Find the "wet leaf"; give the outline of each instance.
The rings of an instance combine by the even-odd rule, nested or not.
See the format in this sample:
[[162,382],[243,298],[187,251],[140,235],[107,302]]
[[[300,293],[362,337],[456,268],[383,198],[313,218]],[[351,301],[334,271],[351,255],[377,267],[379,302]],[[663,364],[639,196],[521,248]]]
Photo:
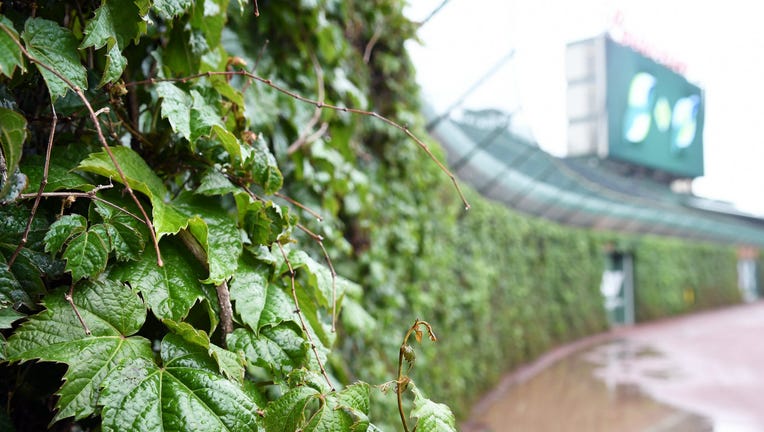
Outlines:
[[4,75],[11,78],[17,67],[25,71],[22,53],[15,41],[19,39],[18,34],[15,29],[12,22],[4,16],[0,15],[0,25],[5,26],[11,34],[11,36],[0,28],[0,75]]
[[186,322],[177,322],[167,319],[162,321],[172,332],[181,337],[186,341],[206,349],[211,357],[217,362],[220,372],[229,379],[242,383],[245,374],[244,365],[244,359],[232,352],[224,349],[211,343],[208,335],[205,331],[196,328]]
[[204,199],[203,197],[188,193],[184,193],[172,202],[174,209],[187,218],[187,227],[204,249],[207,254],[209,273],[208,278],[203,282],[218,285],[230,278],[236,270],[239,257],[243,249],[243,245],[237,224],[233,216],[228,214],[222,209],[217,200]]
[[191,136],[191,121],[190,114],[193,104],[193,100],[190,95],[173,84],[168,82],[160,82],[156,87],[157,94],[162,99],[161,106],[162,117],[167,119],[176,133],[180,133],[183,137],[190,140]]
[[[55,22],[40,18],[31,18],[26,21],[25,30],[22,36],[27,49],[31,55],[45,64],[52,67],[73,84],[83,90],[87,89],[87,79],[86,70],[79,61],[78,42],[74,35],[67,29],[60,26]],[[46,81],[52,100],[65,95],[69,89],[69,85],[60,78],[42,66],[37,65],[40,72]]]
[[455,417],[448,406],[440,403],[436,403],[425,397],[417,387],[410,383],[412,391],[415,394],[414,405],[411,415],[417,418],[416,426],[416,430],[420,432],[442,432],[457,431]]
[[247,252],[240,257],[238,267],[235,275],[229,284],[229,290],[231,299],[234,305],[234,309],[244,323],[257,334],[259,332],[261,315],[265,307],[269,281],[271,270],[267,265],[256,262]]
[[[152,203],[152,218],[155,229],[159,237],[165,234],[174,234],[187,224],[187,219],[184,215],[180,214],[171,206],[165,203],[164,198],[168,193],[161,180],[157,175],[136,152],[129,148],[121,146],[112,147],[113,153],[123,172],[131,188],[146,195]],[[79,164],[78,169],[100,175],[118,182],[123,182],[109,155],[104,152],[91,153],[91,154]]]
[[163,240],[160,245],[164,266],[159,268],[156,264],[156,255],[152,248],[147,248],[139,260],[125,263],[117,266],[109,273],[111,278],[128,282],[135,289],[140,291],[148,306],[159,319],[169,319],[175,321],[180,321],[187,316],[192,306],[197,302],[208,298],[199,280],[204,276],[204,271],[189,253],[174,241],[167,241]]
[[72,279],[76,281],[85,277],[92,277],[97,275],[104,271],[107,263],[110,246],[108,233],[104,225],[100,224],[93,226],[89,229],[73,237],[69,242],[62,256],[66,261],[66,270],[72,273]]
[[290,390],[281,397],[267,406],[265,411],[264,424],[266,432],[292,432],[298,430],[305,420],[305,408],[308,403],[320,393],[311,387],[302,386]]
[[[5,165],[0,182],[2,189],[0,192],[0,197],[5,196],[12,183],[10,179],[16,172],[21,158],[23,145],[27,135],[26,129],[27,123],[25,118],[20,114],[12,110],[0,107],[0,146]],[[0,33],[3,33],[0,29]]]
[[101,84],[118,80],[127,64],[127,60],[121,53],[132,38],[136,40],[146,32],[146,24],[139,14],[139,10],[135,2],[127,0],[107,0],[102,2],[92,19],[88,20],[85,30],[85,37],[80,45],[80,49],[91,47],[99,49],[107,45],[107,62]]
[[45,236],[45,252],[58,252],[69,239],[87,230],[87,221],[83,216],[76,214],[65,215],[51,225]]
[[161,366],[148,359],[140,358],[125,362],[117,368],[104,380],[102,394],[98,404],[103,405],[103,431],[152,431],[156,430],[177,431],[257,431],[259,422],[256,403],[238,384],[227,379],[218,373],[216,364],[202,347],[192,344],[176,335],[168,334],[163,340],[161,346]]
[[161,17],[168,20],[186,11],[192,4],[192,0],[155,0],[152,7],[158,14]]
[[4,307],[0,306],[0,329],[7,329],[11,328],[13,323],[23,318],[27,317],[27,315],[21,313],[9,306]]
[[230,350],[242,352],[249,363],[264,368],[276,376],[282,376],[303,365],[308,354],[308,346],[298,329],[291,325],[283,324],[276,327],[263,328],[259,335],[241,328],[235,330],[228,336],[227,341]]
[[59,399],[56,405],[59,410],[55,420],[73,416],[77,419],[93,414],[101,383],[107,372],[124,359],[151,358],[152,354],[149,341],[139,336],[129,337],[138,331],[145,321],[146,310],[139,297],[128,288],[115,281],[88,281],[77,285],[72,298],[92,334],[87,336],[82,326],[64,297],[64,290],[58,290],[45,298],[46,310],[32,317],[20,327],[8,341],[9,361],[19,361],[38,360],[66,363],[68,367],[63,385],[58,392]]

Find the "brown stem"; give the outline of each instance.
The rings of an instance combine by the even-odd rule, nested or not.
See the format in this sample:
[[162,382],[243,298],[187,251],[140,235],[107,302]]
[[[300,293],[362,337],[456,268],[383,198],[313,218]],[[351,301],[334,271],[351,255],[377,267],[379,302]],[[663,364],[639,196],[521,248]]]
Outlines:
[[[233,313],[228,286],[226,280],[222,283],[216,286],[216,290],[220,309],[220,321],[222,333],[221,347],[225,348],[227,344],[227,335],[233,331]],[[201,263],[208,272],[209,270],[208,257],[206,252],[202,246],[194,236],[186,228],[179,231],[178,236],[197,261]]]
[[69,303],[82,326],[87,336],[89,336],[92,334],[90,330],[84,321],[73,300],[73,294],[74,282],[71,283],[69,291],[64,295],[67,302]]
[[331,390],[332,391],[336,391],[336,390],[330,380],[323,364],[320,359],[317,347],[309,331],[304,317],[299,306],[299,302],[297,296],[295,282],[295,277],[296,273],[291,264],[282,245],[280,243],[276,243],[284,259],[290,273],[291,287],[291,291],[295,308],[295,312],[298,316],[302,329],[310,345],[322,374]]
[[216,286],[216,290],[221,313],[220,312],[221,328],[223,334],[222,343],[223,348],[227,348],[227,335],[233,332],[233,313],[229,289],[226,281],[222,281],[224,282]]
[[[99,197],[95,194],[98,188],[88,192],[45,192],[41,194],[39,196],[47,198],[52,197],[59,197],[68,199],[85,198],[100,202],[110,206],[141,222],[144,222],[139,216],[120,206],[109,201]],[[35,194],[22,194],[18,197],[21,199],[27,199],[36,198],[39,194],[33,193]]]
[[[412,326],[408,330],[404,337],[399,350],[398,369],[398,375],[396,381],[396,391],[398,408],[404,431],[409,432],[405,413],[403,407],[402,395],[406,387],[411,381],[409,377],[403,373],[403,364],[405,351],[408,346],[408,340],[412,333],[416,333],[416,339],[421,342],[422,331],[418,328],[423,325],[428,332],[429,337],[431,341],[436,342],[437,338],[434,333],[430,324],[417,318]],[[408,373],[413,365],[413,361],[410,361],[409,367],[406,373]]]
[[315,211],[311,209],[299,202],[289,197],[278,192],[273,195],[284,200],[310,214],[314,217],[320,222],[323,221],[323,217]]
[[48,175],[53,142],[58,119],[53,103],[51,102],[52,117],[51,128],[47,145],[45,158],[42,178],[31,210],[30,215],[23,233],[21,241],[11,256],[7,264],[9,269],[12,266],[20,252],[28,241],[28,236],[31,229],[31,226],[41,199],[43,192],[48,182]]
[[368,64],[370,60],[371,54],[372,51],[382,33],[382,26],[380,25],[376,27],[375,31],[370,39],[367,44],[364,51],[363,58],[364,63]]

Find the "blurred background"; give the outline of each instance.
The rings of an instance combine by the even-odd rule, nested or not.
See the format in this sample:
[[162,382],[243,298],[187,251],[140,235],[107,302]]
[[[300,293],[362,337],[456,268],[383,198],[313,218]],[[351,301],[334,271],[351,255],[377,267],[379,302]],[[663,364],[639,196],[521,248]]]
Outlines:
[[418,0],[410,2],[406,14],[414,21],[426,21],[419,31],[420,43],[410,43],[408,47],[416,66],[418,78],[428,103],[440,114],[449,110],[495,108],[515,113],[513,127],[531,138],[552,155],[564,156],[567,148],[566,85],[566,44],[608,33],[614,40],[640,46],[652,57],[670,61],[690,81],[703,89],[706,102],[704,137],[705,173],[692,182],[692,191],[701,196],[732,202],[739,209],[760,215],[764,214],[764,202],[761,191],[764,182],[762,133],[759,126],[764,115],[764,106],[756,101],[764,99],[764,36],[753,31],[764,18],[764,11],[749,2],[701,3],[685,0],[665,2],[655,0],[637,1],[584,0],[575,2],[480,0]]

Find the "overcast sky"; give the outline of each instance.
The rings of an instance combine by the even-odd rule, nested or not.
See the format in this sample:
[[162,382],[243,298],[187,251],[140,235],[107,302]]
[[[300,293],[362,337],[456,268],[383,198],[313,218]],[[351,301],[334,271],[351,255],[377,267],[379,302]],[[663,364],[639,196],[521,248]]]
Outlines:
[[[593,0],[566,1],[546,0],[451,0],[418,32],[422,43],[409,46],[425,96],[437,108],[446,109],[501,59],[514,49],[514,57],[503,65],[492,78],[471,95],[465,104],[466,108],[520,109],[522,119],[543,148],[553,154],[564,155],[566,144],[566,121],[565,45],[569,42],[589,38],[611,30],[627,32],[644,41],[653,49],[686,65],[686,77],[704,89],[706,100],[704,141],[705,176],[694,181],[694,192],[699,195],[732,202],[743,210],[764,215],[764,69],[764,9],[755,2],[732,0],[724,2],[702,2],[687,0],[627,0],[615,1]],[[441,4],[443,0],[410,0],[407,14],[411,19],[420,20]],[[616,13],[622,17],[621,26],[614,27]]]

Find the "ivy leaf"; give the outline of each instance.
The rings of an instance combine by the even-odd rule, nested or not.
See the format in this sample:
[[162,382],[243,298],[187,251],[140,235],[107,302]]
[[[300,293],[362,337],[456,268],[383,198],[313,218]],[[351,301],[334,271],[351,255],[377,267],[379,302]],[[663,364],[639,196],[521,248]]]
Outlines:
[[122,75],[122,73],[127,65],[127,58],[123,56],[117,45],[115,45],[108,49],[106,57],[106,62],[103,75],[99,83],[99,87],[107,83],[113,83],[119,80]]
[[321,393],[316,390],[307,386],[301,386],[292,389],[275,401],[270,403],[265,409],[264,424],[266,432],[292,432],[298,430],[301,425],[304,424],[305,408],[311,400]]
[[[23,145],[27,135],[26,129],[27,123],[25,118],[20,114],[12,110],[0,107],[0,147],[2,150],[5,166],[0,179],[0,197],[4,197],[7,193],[13,183],[10,178],[16,173],[21,158]],[[1,29],[0,33],[4,33]]]
[[192,26],[200,30],[204,33],[206,39],[209,46],[215,46],[219,44],[222,30],[225,25],[226,17],[223,12],[227,10],[228,4],[228,0],[207,0],[203,3],[203,7],[195,7],[190,21]]
[[415,396],[414,403],[414,407],[411,415],[417,418],[415,429],[421,432],[442,432],[457,431],[455,418],[449,407],[444,404],[434,402],[426,398],[416,386],[411,382],[410,387]]
[[[14,249],[20,242],[28,221],[29,215],[29,209],[23,206],[9,205],[0,206],[0,244],[4,243],[9,245],[13,245]],[[42,242],[49,228],[44,212],[38,208],[38,216],[33,219],[28,236],[27,248],[42,249]]]
[[245,372],[245,368],[244,366],[246,362],[243,356],[237,354],[213,344],[210,344],[209,353],[218,364],[220,373],[224,374],[228,379],[233,380],[241,384],[244,380]]
[[[74,171],[78,165],[89,153],[88,147],[79,143],[67,145],[57,145],[53,147],[49,164],[48,182],[45,188],[46,192],[62,190],[72,190],[89,191],[95,187],[90,181]],[[36,192],[42,180],[45,159],[43,155],[25,155],[22,159],[20,166],[21,170],[29,177],[27,192]]]
[[121,53],[131,39],[137,40],[145,32],[147,27],[145,21],[141,19],[138,7],[132,0],[108,0],[101,3],[100,7],[96,10],[93,18],[88,21],[85,30],[85,37],[80,45],[80,49],[91,47],[99,49],[107,45],[107,63],[100,85],[118,80],[128,61]]
[[230,297],[234,305],[236,311],[241,318],[242,322],[251,328],[256,334],[259,332],[261,315],[265,307],[269,280],[271,271],[269,266],[256,262],[246,253],[240,257],[237,271],[229,284]]
[[13,323],[28,316],[19,312],[9,306],[4,307],[0,307],[0,329],[10,329]]
[[0,75],[4,75],[11,78],[17,66],[23,71],[25,71],[22,54],[21,50],[15,41],[18,41],[18,35],[11,21],[6,17],[0,14],[0,24],[9,30],[12,36],[7,33],[0,27]]
[[198,187],[195,192],[197,194],[210,196],[219,195],[224,195],[228,193],[237,193],[241,191],[241,189],[233,184],[226,176],[216,169],[213,168],[207,171],[204,175]]
[[[115,158],[119,164],[131,188],[144,194],[152,200],[152,205],[162,204],[167,191],[162,181],[157,175],[136,152],[125,146],[115,146],[111,149]],[[88,154],[87,158],[79,163],[78,169],[100,175],[121,182],[122,180],[111,159],[105,151]]]
[[[53,67],[74,85],[83,90],[87,89],[87,75],[86,70],[80,62],[77,39],[69,30],[60,26],[55,22],[39,18],[31,18],[26,21],[25,30],[22,37],[30,54],[48,66]],[[42,66],[37,65],[40,72],[46,81],[52,101],[65,94],[70,87],[63,80]]]
[[[177,212],[173,207],[166,204],[164,199],[168,192],[157,175],[136,152],[129,148],[122,146],[114,146],[112,151],[124,174],[131,188],[144,194],[149,198],[152,204],[152,217],[155,229],[159,238],[164,234],[176,234],[181,227],[187,223],[187,218]],[[79,164],[78,168],[83,171],[94,173],[121,182],[121,178],[109,156],[104,152],[91,153],[91,154]]]
[[196,90],[191,90],[192,104],[192,109],[190,115],[190,126],[191,130],[190,141],[193,144],[198,139],[203,136],[207,137],[211,134],[213,126],[217,126],[219,130],[227,132],[224,127],[221,120],[221,116],[217,109],[211,104]]
[[253,200],[248,195],[240,194],[235,196],[239,213],[239,218],[242,226],[249,237],[254,244],[269,245],[275,242],[284,240],[288,238],[295,220],[289,215],[288,209],[281,207],[270,201],[262,202]]
[[0,307],[23,302],[32,304],[31,300],[20,284],[13,272],[8,268],[6,260],[1,254],[0,256]]
[[223,374],[229,379],[242,383],[244,378],[245,371],[244,366],[245,360],[238,355],[230,351],[226,350],[211,343],[208,334],[202,330],[196,328],[186,322],[177,322],[170,320],[163,320],[163,323],[175,333],[187,341],[207,349],[208,353],[217,363],[219,368],[219,372]]
[[145,239],[140,230],[140,223],[131,217],[126,215],[118,215],[113,218],[105,225],[110,239],[111,247],[118,261],[137,260],[145,247]]
[[87,220],[82,216],[78,214],[64,215],[63,217],[51,224],[49,229],[44,238],[45,244],[45,251],[55,253],[59,251],[68,240],[74,236],[87,231]]
[[103,224],[98,224],[93,226],[89,229],[73,237],[67,246],[62,256],[66,261],[66,270],[72,273],[72,279],[76,281],[85,277],[93,277],[104,271],[108,260],[108,254],[111,249],[108,232]]
[[103,218],[105,227],[109,237],[111,248],[115,253],[116,258],[120,261],[133,260],[138,259],[140,255],[145,247],[146,237],[143,233],[143,224],[131,216],[111,206],[99,201],[94,201],[91,206]]
[[250,161],[253,178],[257,184],[264,188],[265,194],[272,194],[278,191],[281,187],[283,183],[283,177],[279,169],[275,158],[266,145],[262,140],[256,140],[253,144]]
[[[61,262],[51,260],[50,255],[34,251],[28,248],[22,248],[12,267],[8,269],[5,259],[0,253],[0,292],[0,304],[23,304],[31,309],[36,309],[37,298],[46,294],[46,287],[42,280],[42,275],[47,275],[54,279],[63,273],[63,266]],[[11,246],[0,245],[0,250],[8,256],[17,248],[15,244]]]
[[176,16],[186,11],[192,4],[192,0],[155,0],[152,7],[158,14],[162,18],[166,20],[170,20]]
[[[293,249],[289,252],[288,257],[293,269],[297,269],[302,268],[307,271],[309,284],[312,289],[311,291],[315,296],[320,306],[331,307],[333,291],[331,270],[325,266],[317,262],[306,253],[300,250]],[[289,270],[285,263],[282,267],[282,274]],[[342,288],[344,285],[340,283],[334,288]],[[338,299],[342,293],[338,289],[337,295]]]
[[189,141],[191,137],[191,119],[190,114],[193,104],[193,100],[190,95],[173,84],[168,82],[161,82],[156,85],[157,96],[162,99],[161,106],[161,115],[169,121],[174,132],[179,133]]
[[161,343],[161,366],[147,359],[140,358],[125,362],[111,373],[104,381],[102,394],[98,403],[103,405],[103,431],[152,431],[156,430],[199,431],[256,431],[260,422],[255,401],[238,385],[218,374],[216,364],[204,349],[185,340],[178,335],[168,334]]
[[[309,386],[302,386],[291,389],[280,398],[268,405],[265,411],[265,418],[264,425],[267,432],[284,432],[296,430],[318,432],[350,431],[365,432],[369,429],[368,415],[369,407],[369,384],[354,384],[336,393],[322,394],[317,390]],[[320,404],[313,412],[307,419],[305,415],[311,413],[310,407],[314,401]]]
[[134,288],[140,291],[148,306],[159,319],[167,319],[179,322],[188,315],[189,311],[197,301],[205,300],[213,300],[206,293],[199,281],[204,275],[203,270],[190,254],[179,246],[176,241],[163,240],[160,247],[165,266],[161,267],[156,266],[156,256],[153,248],[147,248],[139,260],[118,265],[109,272],[111,278],[127,282]]
[[269,371],[275,376],[285,375],[294,369],[300,367],[305,363],[308,352],[308,345],[296,326],[285,324],[277,326],[264,328],[258,336],[252,332],[242,328],[238,328],[227,337],[227,343],[230,350],[241,352],[249,363],[263,368]]
[[[353,427],[355,422],[352,416],[340,407],[336,397],[327,396],[323,400],[319,408],[310,418],[306,425],[300,429],[305,432],[323,432],[344,431],[359,430]],[[363,430],[365,432],[365,427]]]
[[274,326],[286,322],[292,322],[299,325],[299,321],[294,311],[295,308],[294,299],[281,288],[274,284],[268,286],[265,303],[265,306],[260,315],[260,320],[257,327],[258,330],[266,326]]
[[223,210],[217,200],[205,199],[201,196],[185,193],[172,202],[176,210],[187,217],[189,230],[199,242],[207,253],[209,276],[204,282],[217,285],[230,278],[236,270],[238,259],[243,249],[241,237],[236,221]]
[[162,62],[166,72],[178,76],[185,76],[198,73],[199,69],[201,56],[206,52],[208,48],[202,36],[195,30],[185,25],[181,22],[179,22],[171,27],[166,44],[161,52],[162,56]]
[[220,125],[216,124],[212,126],[212,131],[231,158],[231,163],[237,166],[241,164],[242,154],[242,146],[238,139],[230,132]]
[[72,416],[79,419],[93,414],[101,383],[108,371],[125,359],[152,358],[150,342],[143,337],[131,336],[141,328],[146,318],[146,310],[140,298],[126,286],[109,280],[83,282],[74,288],[73,301],[92,334],[88,337],[72,308],[64,298],[64,290],[58,290],[47,295],[45,303],[46,310],[32,317],[20,327],[8,341],[9,361],[21,361],[36,360],[65,363],[69,366],[64,378],[64,383],[58,392],[59,398],[56,405],[59,410],[54,420],[58,420]]

